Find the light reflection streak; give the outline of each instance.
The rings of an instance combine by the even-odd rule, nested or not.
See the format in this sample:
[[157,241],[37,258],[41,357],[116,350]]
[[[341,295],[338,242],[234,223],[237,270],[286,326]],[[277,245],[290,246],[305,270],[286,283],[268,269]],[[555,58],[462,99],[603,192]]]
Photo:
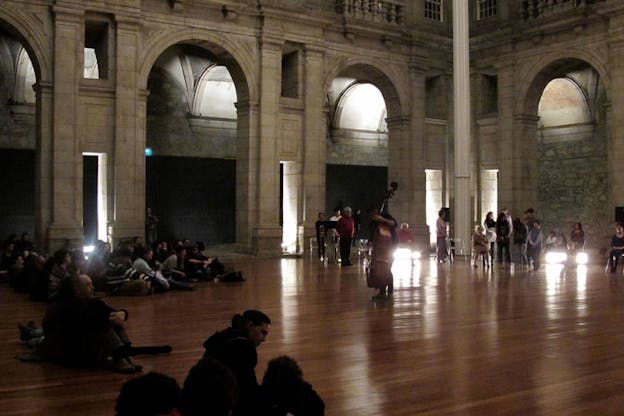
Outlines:
[[281,291],[282,321],[280,327],[282,331],[282,335],[286,343],[294,342],[293,335],[297,334],[296,327],[296,322],[299,310],[296,295],[298,294],[297,267],[298,263],[296,259],[285,259],[280,262],[282,282]]
[[[576,295],[577,305],[576,310],[578,318],[585,318],[588,314],[586,301],[587,299],[586,289],[587,273],[587,266],[583,265],[578,265],[576,269],[577,280]],[[578,326],[585,327],[585,321],[583,320],[578,322]]]
[[549,319],[553,320],[558,318],[556,297],[560,283],[560,276],[564,266],[561,264],[546,264],[546,294],[545,299],[546,303],[545,305]]

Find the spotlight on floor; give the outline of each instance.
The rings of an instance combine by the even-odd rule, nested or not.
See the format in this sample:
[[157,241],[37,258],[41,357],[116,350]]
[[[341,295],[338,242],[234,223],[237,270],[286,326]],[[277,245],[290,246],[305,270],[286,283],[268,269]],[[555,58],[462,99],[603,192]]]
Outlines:
[[413,251],[408,248],[397,248],[394,253],[393,256],[395,260],[419,260],[421,257],[421,253],[418,251]]
[[584,265],[588,264],[588,257],[587,253],[583,252],[580,252],[576,254],[576,264],[579,265]]
[[566,262],[567,260],[567,254],[564,252],[556,252],[552,251],[547,253],[546,252],[545,259],[546,263],[549,264],[561,264]]

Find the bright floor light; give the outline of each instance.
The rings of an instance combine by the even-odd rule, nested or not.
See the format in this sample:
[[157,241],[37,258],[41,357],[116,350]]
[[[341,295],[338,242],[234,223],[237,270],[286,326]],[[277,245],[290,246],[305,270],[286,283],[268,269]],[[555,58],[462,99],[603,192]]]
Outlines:
[[567,254],[564,252],[548,252],[545,257],[546,263],[551,264],[558,264],[565,263],[567,259]]
[[587,253],[583,252],[580,252],[576,254],[576,264],[583,265],[589,264],[588,263],[588,257]]
[[397,248],[394,253],[393,256],[395,260],[419,260],[421,257],[421,253],[418,251],[413,251],[407,248]]

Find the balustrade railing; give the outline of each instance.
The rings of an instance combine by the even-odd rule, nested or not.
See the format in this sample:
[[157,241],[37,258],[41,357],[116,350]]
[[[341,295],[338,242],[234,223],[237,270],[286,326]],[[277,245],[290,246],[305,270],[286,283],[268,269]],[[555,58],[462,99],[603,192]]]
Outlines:
[[336,5],[339,12],[350,17],[363,20],[395,24],[402,24],[403,20],[403,5],[396,2],[384,0],[336,0]]
[[518,15],[524,20],[530,20],[552,15],[574,9],[579,9],[587,7],[588,5],[602,1],[603,0],[522,0]]

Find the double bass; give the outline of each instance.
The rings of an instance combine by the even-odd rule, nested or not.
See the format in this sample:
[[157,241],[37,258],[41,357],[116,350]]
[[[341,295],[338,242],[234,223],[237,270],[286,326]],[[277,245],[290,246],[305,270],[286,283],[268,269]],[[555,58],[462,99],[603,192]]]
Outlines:
[[367,286],[378,289],[378,293],[373,298],[382,298],[392,293],[393,289],[393,276],[391,271],[393,260],[393,254],[396,247],[396,231],[397,221],[388,213],[388,202],[394,195],[399,186],[396,182],[392,182],[382,203],[378,211],[372,213],[371,219],[371,223],[373,227],[371,235],[370,263],[367,272]]

